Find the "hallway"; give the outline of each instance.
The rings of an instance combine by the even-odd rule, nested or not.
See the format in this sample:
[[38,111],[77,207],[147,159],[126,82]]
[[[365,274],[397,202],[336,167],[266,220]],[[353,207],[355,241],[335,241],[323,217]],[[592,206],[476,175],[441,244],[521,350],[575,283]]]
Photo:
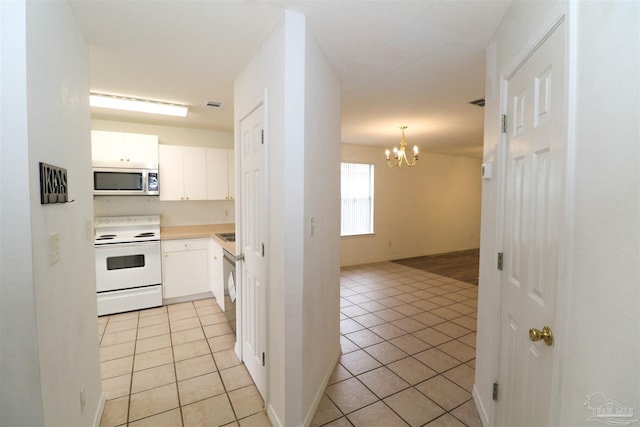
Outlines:
[[335,370],[313,421],[312,426],[428,426],[476,427],[481,425],[471,394],[474,381],[477,297],[478,286],[392,262],[374,264],[343,268],[341,276],[341,342],[343,354]]

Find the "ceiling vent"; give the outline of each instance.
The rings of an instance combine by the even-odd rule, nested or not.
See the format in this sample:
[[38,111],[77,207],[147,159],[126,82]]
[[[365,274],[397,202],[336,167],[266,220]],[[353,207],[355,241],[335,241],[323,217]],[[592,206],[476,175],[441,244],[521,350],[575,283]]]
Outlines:
[[207,101],[206,104],[207,107],[212,108],[219,108],[223,105],[221,102],[213,101]]
[[483,98],[479,99],[469,102],[470,104],[475,105],[480,107],[484,107],[485,105],[485,100],[486,99]]

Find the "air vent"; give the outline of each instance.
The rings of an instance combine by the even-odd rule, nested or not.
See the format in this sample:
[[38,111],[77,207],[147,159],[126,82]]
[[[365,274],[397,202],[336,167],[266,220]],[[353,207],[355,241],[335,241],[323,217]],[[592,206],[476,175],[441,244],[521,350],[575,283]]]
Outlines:
[[486,99],[483,98],[479,99],[469,102],[470,104],[475,105],[480,107],[484,107],[485,105],[485,100]]
[[219,108],[223,105],[221,102],[213,101],[207,101],[206,104],[207,107],[212,108]]

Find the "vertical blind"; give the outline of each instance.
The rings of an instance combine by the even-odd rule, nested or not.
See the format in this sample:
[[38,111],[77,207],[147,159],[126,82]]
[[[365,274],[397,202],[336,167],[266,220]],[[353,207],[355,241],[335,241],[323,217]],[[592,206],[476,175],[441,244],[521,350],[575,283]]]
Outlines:
[[373,234],[373,229],[374,175],[374,164],[341,163],[341,235],[344,236],[366,234]]

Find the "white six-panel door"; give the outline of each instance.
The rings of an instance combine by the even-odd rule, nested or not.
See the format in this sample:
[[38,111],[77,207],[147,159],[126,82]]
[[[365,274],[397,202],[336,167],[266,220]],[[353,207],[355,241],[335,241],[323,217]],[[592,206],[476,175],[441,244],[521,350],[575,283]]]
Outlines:
[[554,360],[554,344],[531,340],[529,330],[535,328],[542,331],[546,325],[555,333],[556,296],[560,285],[558,271],[563,218],[565,168],[565,24],[561,21],[523,62],[507,80],[506,95],[507,112],[506,179],[504,235],[504,269],[502,275],[501,350],[498,405],[500,426],[549,426]]
[[239,236],[239,242],[244,259],[239,265],[241,272],[242,287],[240,296],[241,302],[242,331],[241,335],[242,358],[260,393],[264,398],[266,383],[265,355],[266,347],[266,284],[265,254],[264,250],[266,220],[265,199],[266,193],[265,168],[265,147],[263,137],[264,107],[260,106],[240,122],[239,131],[240,135],[241,201],[240,199],[241,220]]

